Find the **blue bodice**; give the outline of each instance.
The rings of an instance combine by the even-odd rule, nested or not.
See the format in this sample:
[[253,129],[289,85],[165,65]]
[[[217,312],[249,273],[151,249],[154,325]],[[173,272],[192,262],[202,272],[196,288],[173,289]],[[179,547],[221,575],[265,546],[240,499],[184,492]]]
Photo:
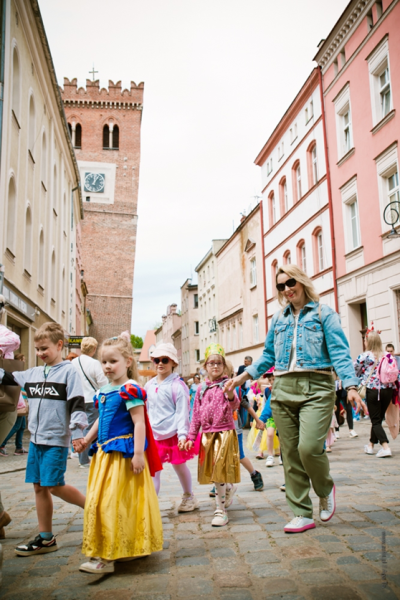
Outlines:
[[[115,389],[105,393],[99,392],[95,395],[98,400],[99,418],[98,438],[97,443],[93,444],[90,454],[96,453],[99,444],[103,451],[107,453],[114,451],[121,451],[126,459],[134,456],[134,424],[124,399],[120,396],[119,389]],[[147,447],[147,439],[144,447],[145,451]],[[122,436],[130,436],[127,438],[122,438]]]

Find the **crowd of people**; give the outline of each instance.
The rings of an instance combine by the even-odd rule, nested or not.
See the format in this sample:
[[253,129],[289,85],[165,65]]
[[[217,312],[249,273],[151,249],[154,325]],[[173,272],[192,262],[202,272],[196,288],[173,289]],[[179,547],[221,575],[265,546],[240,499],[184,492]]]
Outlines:
[[[284,527],[285,533],[299,533],[316,527],[310,495],[311,485],[319,498],[319,518],[326,523],[336,511],[335,487],[327,456],[339,434],[339,427],[346,414],[350,437],[358,437],[352,421],[360,414],[371,419],[371,436],[364,453],[372,455],[376,444],[382,445],[375,457],[388,459],[392,454],[383,424],[385,419],[394,438],[399,430],[399,363],[392,347],[383,350],[379,333],[370,328],[365,350],[354,362],[336,311],[321,303],[312,282],[295,264],[279,267],[275,282],[281,308],[272,318],[262,355],[255,363],[249,356],[236,375],[221,345],[213,343],[206,350],[204,358],[205,377],[195,376],[190,389],[175,371],[179,361],[175,347],[169,343],[159,343],[151,354],[156,376],[141,386],[129,335],[123,334],[103,341],[96,361],[97,342],[92,338],[84,338],[80,354],[63,361],[64,333],[59,324],[45,323],[34,336],[35,351],[44,366],[10,372],[0,368],[0,385],[19,386],[29,402],[29,430],[31,434],[25,482],[33,483],[39,530],[34,540],[16,546],[16,555],[25,556],[55,552],[59,546],[52,530],[53,495],[84,509],[83,553],[87,558],[79,570],[97,574],[114,572],[116,561],[133,560],[163,549],[163,529],[157,496],[162,495],[162,469],[169,462],[179,481],[182,494],[177,513],[194,512],[199,506],[187,461],[196,460],[198,484],[209,486],[209,495],[215,498],[215,509],[210,525],[224,528],[229,521],[229,509],[241,478],[240,464],[249,473],[255,492],[264,489],[263,477],[244,453],[243,428],[250,420],[247,447],[257,451],[257,459],[266,459],[266,467],[274,467],[276,454],[284,472],[283,490],[294,517]],[[71,443],[82,468],[89,468],[86,496],[64,480]],[[1,452],[12,435],[16,434],[16,452],[22,448],[21,424],[0,419]],[[0,504],[0,538],[11,518]],[[7,421],[8,432],[2,426]]]

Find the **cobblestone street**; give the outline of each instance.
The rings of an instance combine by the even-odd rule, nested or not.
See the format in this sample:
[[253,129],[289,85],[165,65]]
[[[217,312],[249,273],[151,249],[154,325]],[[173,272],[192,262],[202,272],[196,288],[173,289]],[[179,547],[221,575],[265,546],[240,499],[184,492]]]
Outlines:
[[[2,597],[8,600],[31,600],[41,598],[64,600],[101,600],[115,596],[120,600],[135,598],[158,600],[213,598],[223,600],[254,600],[283,598],[287,600],[319,599],[328,600],[391,600],[400,597],[400,441],[392,443],[394,458],[380,460],[362,453],[369,431],[369,422],[356,423],[359,438],[349,439],[347,426],[341,428],[341,437],[335,444],[330,458],[337,489],[337,513],[328,524],[323,525],[318,518],[317,499],[313,493],[317,529],[297,535],[284,534],[283,526],[291,517],[279,485],[283,483],[283,467],[265,468],[265,461],[254,461],[264,477],[265,487],[262,493],[255,493],[248,474],[242,468],[242,480],[229,513],[231,523],[222,529],[211,528],[214,500],[208,497],[209,487],[196,485],[195,492],[200,501],[200,511],[178,516],[179,487],[171,468],[167,467],[163,475],[160,502],[164,525],[164,551],[134,562],[116,564],[116,574],[100,577],[80,573],[83,512],[62,502],[55,501],[54,532],[58,534],[59,549],[57,553],[29,558],[14,557],[13,547],[19,542],[33,538],[38,533],[32,486],[24,483],[24,459],[12,457],[1,459],[0,483],[4,506],[14,519],[6,529],[7,538],[2,542],[4,554]],[[80,469],[78,460],[68,460],[67,481],[84,491],[88,472]],[[197,461],[191,461],[191,469],[195,478]]]

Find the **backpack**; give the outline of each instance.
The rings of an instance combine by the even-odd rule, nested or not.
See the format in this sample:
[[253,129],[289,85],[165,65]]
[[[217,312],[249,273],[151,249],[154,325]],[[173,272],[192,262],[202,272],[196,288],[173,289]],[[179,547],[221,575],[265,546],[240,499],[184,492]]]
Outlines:
[[399,370],[395,359],[391,354],[387,354],[381,358],[377,371],[378,377],[381,383],[385,384],[394,383],[398,378],[399,374]]
[[178,377],[173,380],[172,385],[172,398],[175,405],[176,405],[178,393],[180,387],[184,390],[184,394],[186,398],[188,403],[189,409],[190,411],[190,393],[188,388],[186,384]]

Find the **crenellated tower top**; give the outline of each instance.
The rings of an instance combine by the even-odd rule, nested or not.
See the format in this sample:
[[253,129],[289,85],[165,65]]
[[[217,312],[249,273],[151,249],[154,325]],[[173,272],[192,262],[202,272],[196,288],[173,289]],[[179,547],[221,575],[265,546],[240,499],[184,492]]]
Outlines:
[[143,102],[144,82],[137,84],[131,80],[130,89],[122,89],[122,85],[121,81],[114,83],[111,79],[107,88],[100,88],[100,84],[99,80],[93,81],[89,79],[86,80],[86,88],[77,86],[77,78],[70,80],[64,77],[64,87],[60,88],[63,101],[66,106],[73,106],[78,107],[93,106],[99,108],[113,108],[142,110],[143,106]]

